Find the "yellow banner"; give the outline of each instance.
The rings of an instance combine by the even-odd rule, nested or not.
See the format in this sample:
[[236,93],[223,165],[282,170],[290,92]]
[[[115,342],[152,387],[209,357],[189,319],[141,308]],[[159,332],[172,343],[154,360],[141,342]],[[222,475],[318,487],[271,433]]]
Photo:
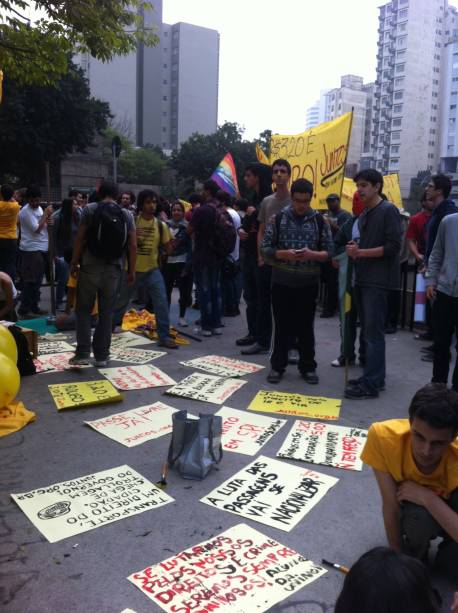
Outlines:
[[311,181],[314,187],[314,197],[312,201],[312,207],[318,209],[327,208],[326,197],[331,193],[340,193],[342,188],[352,117],[352,113],[347,113],[330,122],[323,123],[305,132],[295,135],[273,135],[271,139],[271,163],[280,158],[289,160],[292,168],[292,181],[302,177]]
[[48,386],[58,410],[122,401],[123,397],[113,386],[107,379],[74,383],[54,384]]
[[306,417],[325,420],[337,420],[340,414],[341,400],[332,398],[308,396],[292,393],[260,390],[253,399],[248,409],[254,411],[292,415],[299,417]]
[[[383,193],[387,196],[388,200],[394,204],[399,209],[403,208],[403,207],[398,174],[391,174],[383,176],[384,186]],[[356,190],[356,185],[352,178],[345,177],[343,182],[341,200],[341,205],[343,209],[352,212],[352,201],[353,195]]]
[[260,144],[256,144],[256,155],[259,162],[264,164],[271,165],[267,156],[259,145]]

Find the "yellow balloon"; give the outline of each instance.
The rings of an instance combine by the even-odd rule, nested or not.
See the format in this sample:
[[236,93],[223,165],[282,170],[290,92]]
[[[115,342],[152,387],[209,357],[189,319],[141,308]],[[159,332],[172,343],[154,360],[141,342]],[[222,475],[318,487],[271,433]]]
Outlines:
[[0,354],[0,408],[4,407],[12,401],[16,396],[19,390],[20,384],[20,375],[16,365],[8,357],[3,354]]
[[0,325],[0,354],[6,355],[13,363],[15,365],[17,364],[18,354],[16,342],[13,336],[6,327]]

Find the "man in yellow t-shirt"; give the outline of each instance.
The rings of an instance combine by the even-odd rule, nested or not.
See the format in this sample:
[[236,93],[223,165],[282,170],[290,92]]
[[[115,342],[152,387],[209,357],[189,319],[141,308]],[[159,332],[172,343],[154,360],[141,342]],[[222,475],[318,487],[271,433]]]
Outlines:
[[162,254],[169,254],[173,247],[172,238],[168,226],[163,222],[155,217],[158,197],[154,191],[148,189],[140,192],[137,198],[137,207],[139,214],[136,220],[137,245],[136,278],[135,286],[131,288],[126,287],[122,288],[119,294],[115,310],[116,314],[115,320],[122,321],[122,317],[128,306],[129,302],[136,290],[144,288],[150,300],[153,304],[159,340],[158,345],[172,349],[179,348],[169,334],[170,323],[169,318],[169,308],[165,284],[160,268]]
[[437,537],[444,538],[437,551],[436,566],[458,581],[458,394],[442,384],[429,384],[420,389],[413,397],[409,410],[409,419],[396,419],[372,424],[369,430],[367,441],[361,456],[363,461],[373,468],[382,498],[383,516],[388,543],[395,551],[407,553],[426,562],[431,540]]

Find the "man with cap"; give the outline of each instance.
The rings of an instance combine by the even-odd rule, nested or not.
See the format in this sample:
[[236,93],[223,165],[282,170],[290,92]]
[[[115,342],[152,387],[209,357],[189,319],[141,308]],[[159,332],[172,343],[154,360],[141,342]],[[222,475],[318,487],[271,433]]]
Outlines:
[[[326,290],[324,307],[320,317],[325,318],[333,317],[338,307],[338,271],[329,260],[322,265],[322,280],[325,285]],[[342,226],[352,217],[351,213],[346,211],[341,208],[339,194],[332,193],[327,196],[326,201],[328,209],[328,214],[324,216],[330,227],[333,238]]]

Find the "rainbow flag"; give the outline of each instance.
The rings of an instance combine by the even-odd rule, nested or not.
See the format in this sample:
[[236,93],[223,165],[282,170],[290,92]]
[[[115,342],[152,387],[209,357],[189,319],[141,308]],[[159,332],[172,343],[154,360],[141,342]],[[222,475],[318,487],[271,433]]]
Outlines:
[[239,195],[239,192],[237,178],[234,162],[231,153],[227,153],[221,161],[211,176],[211,179],[215,181],[221,189],[233,196]]

